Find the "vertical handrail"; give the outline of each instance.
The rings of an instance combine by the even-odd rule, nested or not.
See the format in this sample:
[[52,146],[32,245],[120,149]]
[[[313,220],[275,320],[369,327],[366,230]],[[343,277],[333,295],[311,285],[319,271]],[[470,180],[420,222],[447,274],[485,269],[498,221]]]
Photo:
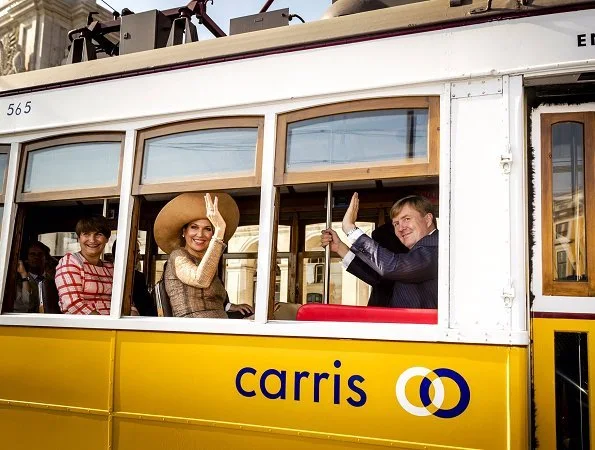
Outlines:
[[[107,219],[108,204],[108,200],[109,199],[105,198],[103,200],[103,209],[102,213],[103,217]],[[103,259],[105,254],[105,246],[104,249],[101,254],[101,259]]]
[[[324,290],[323,303],[328,305],[329,301],[330,281],[330,266],[331,262],[330,251],[330,245],[325,246],[324,279]],[[327,191],[326,214],[327,212],[326,221],[326,229],[332,228],[332,183],[327,183]]]

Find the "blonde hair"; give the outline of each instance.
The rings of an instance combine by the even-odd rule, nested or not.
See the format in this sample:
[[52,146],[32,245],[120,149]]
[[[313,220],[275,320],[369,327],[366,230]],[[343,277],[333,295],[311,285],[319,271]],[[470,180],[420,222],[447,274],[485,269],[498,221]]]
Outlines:
[[429,200],[424,197],[417,195],[412,195],[403,198],[397,201],[392,207],[390,211],[390,215],[391,219],[397,216],[406,205],[410,206],[417,211],[423,216],[430,214],[432,215],[432,222],[435,228],[437,227],[436,216],[434,212],[434,207]]

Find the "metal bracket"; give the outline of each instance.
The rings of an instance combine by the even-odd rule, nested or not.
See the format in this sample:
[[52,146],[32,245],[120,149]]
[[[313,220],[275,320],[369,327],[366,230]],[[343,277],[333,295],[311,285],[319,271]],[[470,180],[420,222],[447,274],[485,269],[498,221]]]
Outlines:
[[513,301],[515,297],[515,292],[514,287],[511,285],[503,289],[502,293],[502,297],[504,302],[504,306],[507,308],[511,308],[512,306]]
[[484,78],[465,81],[459,81],[451,83],[451,98],[461,98],[476,97],[490,95],[502,95],[503,87],[502,77],[497,77],[495,78]]
[[503,153],[500,157],[500,164],[503,174],[510,174],[511,172],[511,167],[513,160],[513,158],[512,153],[508,152],[509,153]]

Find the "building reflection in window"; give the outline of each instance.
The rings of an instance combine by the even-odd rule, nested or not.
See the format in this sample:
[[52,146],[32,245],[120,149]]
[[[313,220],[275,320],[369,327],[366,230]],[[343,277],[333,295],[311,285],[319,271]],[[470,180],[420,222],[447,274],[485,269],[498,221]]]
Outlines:
[[577,122],[564,122],[552,125],[552,163],[553,171],[552,178],[553,190],[554,276],[556,280],[567,281],[585,281],[587,277],[586,246],[585,202],[584,189],[584,125]]

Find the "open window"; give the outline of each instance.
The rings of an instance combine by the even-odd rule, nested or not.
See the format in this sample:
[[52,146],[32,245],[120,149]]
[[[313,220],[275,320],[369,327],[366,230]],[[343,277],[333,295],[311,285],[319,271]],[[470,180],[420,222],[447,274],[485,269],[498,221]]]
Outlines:
[[[167,202],[183,192],[226,192],[231,195],[238,205],[240,212],[240,224],[220,261],[218,275],[224,284],[231,303],[245,303],[253,305],[255,292],[260,202],[260,181],[263,127],[264,121],[262,117],[243,116],[235,117],[197,120],[164,125],[142,130],[138,133],[133,192],[135,196],[131,242],[138,239],[142,250],[142,275],[150,290],[162,278],[169,255],[159,249],[154,239],[154,223],[159,212]],[[124,315],[129,314],[131,305],[136,303],[134,283],[140,278],[134,276],[132,260],[130,254],[126,280],[123,310]]]
[[[95,133],[63,136],[30,142],[23,145],[16,202],[18,207],[2,312],[27,312],[60,313],[59,297],[54,278],[58,261],[68,253],[76,253],[80,250],[75,229],[77,221],[83,217],[98,215],[106,217],[110,230],[116,229],[119,208],[120,168],[123,149],[123,135],[119,133]],[[111,290],[111,279],[106,281],[110,291],[105,293],[108,306]],[[110,243],[106,244],[104,252],[109,252]],[[107,272],[109,262],[104,258]],[[103,313],[109,313],[108,307]]]
[[592,226],[595,222],[595,183],[593,146],[595,142],[595,112],[543,114],[541,118],[542,158],[542,217],[543,291],[544,295],[595,296],[595,230]]
[[[341,222],[353,193],[358,191],[360,204],[357,226],[368,235],[382,227],[378,234],[386,235],[386,240],[380,244],[396,253],[406,251],[391,229],[390,209],[396,200],[409,195],[421,195],[429,199],[437,213],[439,157],[439,100],[436,96],[361,100],[321,106],[287,113],[278,117],[275,182],[280,198],[278,225],[290,226],[291,242],[288,261],[288,301],[300,304],[320,304],[354,308],[356,321],[400,321],[395,319],[383,320],[381,316],[367,317],[368,309],[362,306],[387,306],[385,295],[379,302],[372,300],[370,285],[345,270],[340,257],[321,248],[321,231],[332,227],[343,241],[348,242],[341,229]],[[315,315],[308,314],[308,320],[317,320]],[[435,311],[432,317],[429,323],[436,323]],[[325,320],[333,320],[324,312]]]

